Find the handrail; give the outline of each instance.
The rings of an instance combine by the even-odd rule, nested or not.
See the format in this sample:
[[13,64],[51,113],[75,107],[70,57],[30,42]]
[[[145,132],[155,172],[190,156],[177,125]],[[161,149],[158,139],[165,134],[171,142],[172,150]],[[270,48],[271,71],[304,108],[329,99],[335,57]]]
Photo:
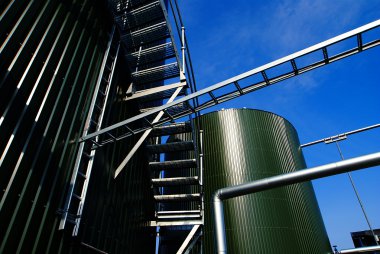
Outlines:
[[[182,38],[181,42],[181,46],[185,48],[184,52],[186,56],[182,56],[186,59],[182,59],[185,65],[183,69],[185,72],[185,68],[189,75],[190,82],[189,80],[190,88],[192,93],[197,91],[194,72],[190,55],[190,51],[189,46],[187,40],[186,34],[184,30],[185,27],[182,18],[178,5],[177,1],[169,0],[169,4],[168,7],[170,7],[175,22],[177,33],[180,39],[181,38]],[[198,106],[198,101],[196,98],[195,102],[195,106]]]
[[321,143],[323,142],[327,144],[345,139],[346,139],[348,135],[350,135],[362,132],[380,127],[380,123],[379,123],[377,124],[376,124],[358,129],[347,132],[340,134],[332,136],[314,141],[303,144],[300,147],[302,148],[317,144]]

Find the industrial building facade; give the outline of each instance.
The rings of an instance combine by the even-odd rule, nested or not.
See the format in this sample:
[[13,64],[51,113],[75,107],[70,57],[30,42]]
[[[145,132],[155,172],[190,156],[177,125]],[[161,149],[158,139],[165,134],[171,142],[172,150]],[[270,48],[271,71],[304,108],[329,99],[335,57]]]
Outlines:
[[[92,207],[84,210],[81,236],[74,239],[69,231],[58,230],[59,223],[78,149],[77,139],[81,136],[89,109],[112,27],[111,19],[105,11],[108,3],[89,1],[49,1],[2,1],[1,6],[0,34],[1,38],[1,93],[1,117],[0,134],[1,165],[0,176],[2,194],[0,206],[1,244],[0,253],[63,253],[89,251],[92,247],[114,253],[138,250],[147,253],[154,251],[155,240],[154,228],[144,226],[153,216],[154,211],[147,174],[147,160],[142,152],[137,153],[129,165],[129,170],[116,181],[113,180],[113,168],[133,141],[108,146],[98,153],[95,163],[95,168],[90,183],[87,203]],[[117,103],[118,88],[131,78],[120,58],[110,96],[104,118],[104,124],[116,122],[135,112],[137,108],[131,103]]]
[[[251,110],[227,110],[200,116],[200,110],[254,90],[251,86],[241,87],[237,81],[233,82],[234,91],[216,98],[210,89],[205,92],[209,99],[200,103],[196,95],[196,85],[183,25],[176,1],[128,0],[93,1],[87,0],[41,0],[29,1],[12,0],[0,2],[0,182],[2,191],[0,205],[0,253],[204,253],[211,253],[215,250],[210,204],[211,194],[219,188],[306,168],[296,132],[286,120],[271,113]],[[250,253],[254,250],[266,253],[328,253],[331,250],[311,184],[306,183],[266,193],[256,198],[243,198],[228,203],[227,224],[232,233],[228,238],[232,253]],[[276,80],[261,70],[264,80],[259,84],[260,88]],[[300,71],[293,60],[294,76]],[[189,119],[179,122],[175,120],[189,115]],[[170,107],[160,110],[167,103]]]

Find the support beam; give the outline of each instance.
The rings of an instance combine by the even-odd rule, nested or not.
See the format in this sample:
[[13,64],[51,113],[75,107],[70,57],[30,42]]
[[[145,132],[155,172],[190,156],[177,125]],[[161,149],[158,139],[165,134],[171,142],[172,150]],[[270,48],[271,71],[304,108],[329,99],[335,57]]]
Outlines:
[[[275,77],[269,77],[267,73],[267,79],[241,88],[241,91],[238,90],[222,94],[216,98],[218,103],[227,101],[268,86],[268,84],[274,84],[320,67],[333,62],[338,61],[344,58],[380,45],[380,37],[370,42],[363,42],[359,50],[358,45],[350,50],[344,51],[335,55],[328,56],[328,62],[323,56],[322,51],[331,46],[379,27],[380,25],[380,19],[373,22],[315,45],[302,50],[254,69],[198,91],[183,97],[170,103],[158,107],[149,111],[127,119],[98,131],[82,137],[79,141],[82,142],[103,134],[117,128],[122,127],[133,122],[139,121],[148,116],[156,114],[163,110],[166,110],[180,104],[197,98],[201,96],[206,96],[211,92],[233,84],[234,83],[245,79],[257,74],[260,74],[268,70],[284,64],[289,64],[289,66],[295,66],[296,60],[301,59],[311,53],[320,52],[321,57],[317,62],[311,63],[303,67],[297,67],[297,74],[295,71],[285,72]],[[211,99],[202,103],[194,108],[196,112],[216,105],[215,100]],[[184,110],[172,116],[175,119],[194,113],[190,110]],[[169,117],[163,120],[154,125],[159,125],[169,121]],[[142,132],[150,127],[133,130],[136,132]]]
[[[115,172],[114,178],[116,178],[129,161],[138,149],[149,135],[153,129],[147,129],[139,139],[134,146],[127,155],[126,157],[118,167]],[[182,89],[184,87],[182,86],[180,87],[178,87],[168,101],[168,103],[172,102],[178,95]],[[164,114],[164,111],[160,111],[153,121],[153,124],[159,121]]]
[[181,82],[173,84],[161,86],[136,92],[132,94],[131,92],[131,96],[128,96],[128,95],[122,100],[125,101],[126,101],[151,95],[158,93],[163,92],[180,87],[186,86],[186,82]]
[[167,227],[180,226],[199,225],[203,225],[203,220],[187,220],[185,221],[150,221],[150,226],[153,227],[162,227],[169,226]]
[[[196,235],[188,246],[187,250],[183,253],[185,254],[189,254],[198,241],[201,236],[202,233]],[[200,247],[202,251],[202,249],[204,248]],[[201,242],[200,242],[201,244],[203,243]]]
[[358,129],[340,134],[325,138],[311,142],[304,144],[301,145],[301,148],[307,147],[313,145],[324,142],[324,143],[328,144],[337,141],[342,140],[347,138],[347,136],[365,131],[373,129],[380,127],[380,123],[378,124],[376,124]]
[[194,225],[193,227],[184,241],[177,252],[177,254],[183,254],[189,245],[190,242],[194,237],[197,232],[200,228],[200,225]]
[[380,152],[367,155],[341,161],[294,172],[280,175],[259,180],[247,183],[220,189],[215,192],[212,198],[213,202],[215,230],[216,245],[217,253],[227,253],[227,248],[225,226],[224,221],[223,202],[224,200],[236,197],[254,193],[275,188],[325,177],[347,172],[366,168],[380,165]]

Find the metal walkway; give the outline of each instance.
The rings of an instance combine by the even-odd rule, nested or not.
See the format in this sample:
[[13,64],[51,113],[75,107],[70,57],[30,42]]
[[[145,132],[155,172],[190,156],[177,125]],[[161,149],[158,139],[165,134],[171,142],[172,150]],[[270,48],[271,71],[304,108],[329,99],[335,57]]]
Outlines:
[[[372,30],[379,30],[380,20],[378,20],[338,36],[277,60],[244,73],[216,84],[183,97],[165,105],[150,110],[93,133],[87,135],[81,138],[80,143],[89,140],[93,140],[97,137],[101,137],[101,142],[97,145],[102,146],[108,143],[118,141],[137,133],[139,133],[151,128],[200,111],[213,106],[274,84],[326,65],[380,45],[380,38],[368,41],[364,40]],[[189,106],[172,114],[170,110],[184,103],[194,100],[197,99],[202,102],[195,106]],[[160,120],[154,123],[149,122],[149,117],[162,111],[165,115]],[[112,139],[106,136],[109,133],[113,133],[119,128],[121,134]],[[347,44],[352,44],[351,48],[347,50],[343,50]],[[334,47],[334,55],[329,51]],[[270,75],[270,73],[278,73],[275,75]],[[135,128],[129,128],[133,124]],[[341,52],[336,52],[339,48]]]

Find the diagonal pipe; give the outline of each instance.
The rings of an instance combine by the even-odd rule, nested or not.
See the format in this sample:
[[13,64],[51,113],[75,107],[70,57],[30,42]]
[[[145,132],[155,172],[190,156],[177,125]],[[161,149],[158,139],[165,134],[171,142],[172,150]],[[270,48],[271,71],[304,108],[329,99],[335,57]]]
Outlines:
[[217,190],[214,194],[212,198],[214,213],[215,233],[217,253],[227,253],[227,248],[225,226],[224,221],[223,202],[224,200],[253,193],[297,183],[316,179],[356,170],[357,170],[380,165],[380,152],[375,153],[341,161],[294,172],[280,175],[242,184],[228,187]]

